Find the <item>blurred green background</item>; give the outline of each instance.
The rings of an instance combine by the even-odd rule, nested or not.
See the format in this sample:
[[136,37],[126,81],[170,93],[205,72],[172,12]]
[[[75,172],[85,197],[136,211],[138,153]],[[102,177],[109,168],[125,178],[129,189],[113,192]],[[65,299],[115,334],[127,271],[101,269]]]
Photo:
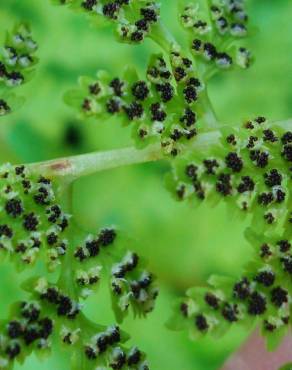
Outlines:
[[[76,218],[87,229],[93,231],[103,225],[118,224],[136,239],[136,249],[149,260],[152,271],[157,275],[161,288],[157,308],[146,321],[127,320],[122,328],[133,334],[133,341],[147,352],[153,370],[207,370],[218,369],[229,354],[244,341],[248,333],[233,328],[223,340],[215,341],[207,338],[199,342],[190,342],[187,333],[169,332],[163,325],[170,315],[173,301],[189,287],[195,284],[204,284],[209,275],[215,273],[237,275],[252,251],[242,236],[245,225],[229,216],[223,206],[213,209],[202,207],[195,209],[189,205],[176,203],[162,186],[164,175],[169,168],[163,163],[141,165],[109,171],[78,181],[74,189],[74,210]],[[41,61],[35,77],[31,83],[21,88],[23,94],[27,96],[27,102],[16,114],[1,119],[0,134],[0,160],[14,163],[38,161],[71,154],[122,147],[130,144],[130,132],[113,121],[97,124],[93,122],[79,122],[72,111],[62,103],[62,94],[74,85],[80,74],[94,74],[96,70],[105,68],[114,74],[119,74],[126,63],[135,64],[142,73],[150,54],[156,47],[148,40],[143,46],[131,46],[115,43],[111,29],[95,29],[84,16],[73,13],[63,8],[51,6],[48,0],[2,0],[0,4],[0,36],[18,20],[30,21],[35,36],[40,45],[39,56]],[[236,125],[246,118],[262,114],[273,120],[292,117],[292,38],[291,34],[292,14],[292,0],[254,0],[249,2],[251,21],[258,28],[249,42],[256,58],[256,64],[247,72],[234,72],[218,76],[211,82],[210,95],[221,121]],[[0,294],[0,315],[6,317],[9,303],[22,296],[19,287],[22,277],[3,264],[0,268],[1,287]],[[113,319],[106,290],[104,288],[98,295],[90,298],[86,305],[88,314],[102,324],[110,324]],[[33,356],[21,369],[70,369],[65,355],[56,352],[50,359],[41,364]],[[163,0],[162,10],[165,21],[179,40],[185,42],[176,21],[176,0]]]

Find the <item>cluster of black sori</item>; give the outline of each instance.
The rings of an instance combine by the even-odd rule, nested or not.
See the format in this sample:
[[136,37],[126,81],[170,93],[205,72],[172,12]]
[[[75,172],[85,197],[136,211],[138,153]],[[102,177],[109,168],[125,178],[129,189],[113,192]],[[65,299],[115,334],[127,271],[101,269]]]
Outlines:
[[13,319],[1,323],[0,363],[0,368],[3,369],[10,368],[10,364],[17,358],[23,358],[30,353],[32,349],[44,350],[50,347],[51,345],[49,338],[53,330],[53,321],[48,317],[43,315],[41,307],[37,301],[27,301],[16,304],[13,310]]
[[152,57],[148,66],[145,80],[140,80],[134,71],[127,70],[123,78],[111,78],[101,72],[97,81],[86,77],[82,80],[80,89],[68,93],[66,99],[69,104],[76,107],[83,112],[86,116],[98,118],[119,115],[125,123],[133,125],[133,135],[138,145],[146,145],[154,141],[160,140],[164,152],[176,156],[179,152],[197,133],[196,124],[201,114],[200,103],[200,93],[204,88],[203,84],[197,77],[191,60],[181,55],[179,51],[173,50],[170,56],[170,68],[161,54]]
[[[251,241],[257,252],[253,265],[248,268],[242,277],[235,282],[232,279],[217,281],[215,286],[208,288],[204,291],[195,289],[190,293],[190,297],[183,300],[179,307],[182,318],[183,317],[186,324],[199,333],[215,332],[223,334],[222,328],[228,323],[242,322],[249,326],[256,317],[260,318],[263,332],[267,336],[275,332],[285,335],[289,328],[292,292],[290,283],[291,279],[292,269],[291,241],[277,237],[264,237],[260,234],[257,238],[253,235]],[[266,242],[262,241],[266,238]]]
[[87,358],[91,361],[96,360],[98,357],[100,361],[109,364],[107,365],[113,369],[130,369],[149,370],[148,364],[145,360],[145,354],[136,347],[134,347],[129,350],[122,348],[121,343],[123,341],[119,326],[111,326],[91,337],[84,349],[84,352]]
[[81,309],[81,305],[67,294],[66,294],[56,285],[51,284],[45,279],[41,278],[36,281],[35,287],[35,291],[37,295],[37,299],[54,308],[57,316],[63,316],[73,321],[79,313]]
[[[113,303],[118,320],[122,320],[127,314],[131,305],[134,315],[145,315],[154,309],[156,299],[158,295],[158,289],[155,283],[154,276],[145,269],[145,265],[136,253],[125,251],[122,246],[123,242],[118,240],[117,247],[113,245],[117,237],[117,231],[113,228],[105,228],[100,231],[96,237],[92,236],[88,236],[82,245],[78,245],[75,250],[74,254],[76,261],[75,263],[76,267],[75,279],[80,297],[85,298],[92,293],[95,285],[99,282],[102,268],[105,261],[104,258],[110,257],[111,271],[111,286]],[[113,246],[110,250],[106,250],[109,246]]]
[[143,41],[146,36],[150,34],[152,26],[158,22],[160,13],[158,4],[154,1],[138,0],[83,0],[80,5],[80,0],[58,0],[59,4],[68,4],[73,6],[75,9],[78,4],[86,12],[94,16],[102,16],[117,23],[117,32],[121,41],[125,42],[138,43]]
[[[120,330],[119,326],[115,325],[106,328],[99,325],[94,324],[85,318],[81,313],[82,306],[75,300],[63,291],[58,285],[49,283],[46,278],[39,278],[33,281],[32,286],[35,298],[37,303],[23,305],[23,310],[25,309],[30,317],[34,316],[38,317],[38,309],[40,305],[50,311],[53,309],[53,314],[55,318],[61,341],[66,345],[72,346],[78,350],[82,349],[84,360],[89,362],[87,368],[94,368],[91,366],[101,365],[110,367],[114,369],[131,368],[129,369],[145,370],[149,369],[145,358],[145,354],[136,347],[127,350],[122,344],[128,339],[126,334]],[[80,352],[77,356],[83,356]],[[72,292],[76,293],[73,287]]]
[[153,275],[146,271],[141,264],[139,257],[136,253],[128,252],[120,263],[114,265],[112,269],[112,276],[111,285],[113,293],[113,298],[115,305],[122,313],[128,309],[131,303],[135,314],[146,314],[153,310],[158,293],[158,290],[154,283]]
[[39,254],[45,256],[50,267],[52,268],[59,264],[62,257],[66,252],[68,242],[64,234],[69,224],[69,216],[63,212],[61,207],[56,201],[53,186],[50,179],[40,176],[31,175],[25,166],[14,166],[8,164],[0,166],[0,188],[1,194],[0,201],[1,209],[0,238],[0,247],[3,253],[10,255],[11,259],[17,261],[23,265],[28,265],[33,264]]
[[[189,198],[201,201],[208,199],[213,201],[221,198],[244,214],[252,214],[254,218],[252,222],[260,236],[249,239],[257,251],[257,257],[241,279],[234,284],[230,281],[221,283],[202,295],[202,291],[194,290],[190,297],[180,307],[180,311],[185,318],[193,323],[193,327],[204,333],[222,328],[222,321],[232,322],[243,321],[249,322],[251,317],[261,316],[263,324],[263,330],[268,333],[285,328],[289,321],[291,295],[290,276],[292,272],[291,237],[292,222],[289,187],[291,183],[292,143],[292,132],[286,131],[284,127],[269,124],[263,116],[247,122],[242,129],[222,129],[222,145],[207,149],[209,155],[194,153],[187,158],[178,159],[175,167],[172,185],[176,195],[180,199]],[[281,236],[275,236],[277,231]]]
[[116,238],[117,234],[115,228],[105,228],[100,231],[96,237],[90,235],[86,239],[83,245],[76,248],[74,255],[77,260],[81,262],[92,258],[98,256],[102,248],[108,247],[113,244]]
[[[32,38],[29,29],[23,25],[14,28],[14,31],[8,34],[4,45],[2,54],[0,57],[0,85],[8,87],[16,87],[26,82],[29,77],[29,73],[30,73],[37,60],[34,55],[37,48],[37,44]],[[4,96],[0,98],[0,117],[11,112],[13,107],[11,107],[9,101]]]
[[[192,41],[191,47],[194,54],[201,57],[204,62],[212,63],[222,69],[230,69],[235,63],[242,68],[249,67],[251,60],[251,53],[244,47],[234,47],[234,39],[240,39],[247,36],[247,26],[248,16],[245,9],[245,0],[233,0],[217,1],[215,0],[211,2],[209,11],[210,15],[209,19],[203,19],[206,13],[204,9],[201,13],[197,5],[190,5],[184,8],[181,16],[181,20],[184,27],[190,30],[191,34],[195,36]],[[213,35],[216,34],[216,39]]]
[[243,214],[252,213],[258,229],[263,229],[278,226],[291,230],[292,226],[291,208],[289,208],[289,189],[291,177],[292,147],[292,132],[286,132],[283,128],[269,125],[264,117],[259,117],[254,120],[246,122],[243,128],[230,130],[228,134],[223,134],[221,146],[217,145],[208,149],[208,153],[204,153],[204,156],[194,152],[187,157],[177,160],[173,174],[173,185],[178,199],[192,198],[203,200],[207,198],[214,199],[224,199],[238,207]]

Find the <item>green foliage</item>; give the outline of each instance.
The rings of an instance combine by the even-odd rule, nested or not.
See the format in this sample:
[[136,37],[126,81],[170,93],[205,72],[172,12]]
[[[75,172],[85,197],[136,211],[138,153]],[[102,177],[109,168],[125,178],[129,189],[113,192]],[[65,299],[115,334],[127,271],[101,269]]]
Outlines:
[[210,279],[211,289],[193,289],[188,292],[188,299],[178,305],[185,326],[190,328],[193,336],[210,332],[217,336],[223,334],[232,323],[239,323],[249,327],[256,318],[260,318],[263,335],[267,336],[269,349],[275,349],[283,335],[287,334],[290,317],[291,287],[291,213],[290,205],[291,157],[291,131],[285,131],[285,127],[268,124],[263,116],[247,122],[242,128],[231,130],[227,128],[222,128],[221,145],[209,146],[206,153],[189,153],[186,157],[177,159],[172,177],[168,179],[168,184],[173,193],[179,200],[188,199],[192,202],[208,201],[213,206],[223,198],[229,206],[229,213],[240,212],[242,217],[251,215],[251,228],[246,236],[256,251],[256,256],[244,271],[243,276],[237,280]]
[[12,368],[15,361],[21,362],[34,351],[48,352],[52,345],[50,338],[52,334],[66,346],[71,346],[72,368],[95,369],[95,364],[120,368],[127,364],[130,369],[146,369],[145,355],[139,350],[134,348],[127,350],[123,343],[128,337],[121,332],[118,326],[106,327],[98,325],[88,320],[82,313],[83,302],[98,288],[102,275],[108,278],[112,297],[113,306],[118,321],[122,322],[131,306],[135,315],[143,316],[152,311],[158,294],[153,275],[148,272],[136,253],[129,252],[122,246],[131,244],[129,240],[120,236],[114,228],[104,228],[96,235],[86,235],[74,224],[71,216],[63,211],[68,205],[64,199],[64,189],[50,178],[36,175],[24,166],[12,166],[8,164],[2,166],[0,171],[1,181],[1,212],[2,222],[0,226],[2,255],[8,255],[21,269],[34,264],[36,260],[47,261],[50,272],[58,267],[58,277],[55,283],[52,277],[31,278],[23,285],[30,295],[30,299],[14,306],[11,317],[2,324],[4,336],[0,344],[1,368]]
[[160,30],[156,25],[159,20],[160,15],[158,2],[154,1],[140,0],[136,1],[126,0],[107,1],[89,0],[51,0],[53,4],[60,5],[68,5],[72,10],[81,11],[91,16],[92,19],[98,24],[106,22],[114,23],[116,26],[116,33],[118,41],[135,44],[142,42],[147,36],[154,37],[154,34],[159,34]]
[[[238,278],[212,277],[207,288],[190,288],[185,299],[180,299],[175,308],[176,312],[169,325],[176,329],[187,328],[201,349],[211,333],[216,340],[237,324],[248,331],[260,322],[270,350],[275,348],[289,328],[291,257],[290,171],[292,134],[284,124],[270,124],[262,117],[246,122],[243,128],[225,127],[218,122],[208,96],[209,79],[219,71],[236,71],[237,67],[248,68],[253,58],[243,42],[244,38],[251,34],[247,27],[248,18],[244,1],[194,1],[188,5],[181,0],[179,16],[181,27],[189,33],[188,47],[179,46],[161,22],[160,8],[155,1],[66,1],[52,1],[75,10],[79,22],[79,11],[88,15],[93,22],[114,24],[119,41],[138,45],[148,36],[163,50],[151,56],[147,69],[138,74],[139,66],[125,68],[125,74],[98,72],[96,78],[82,77],[78,88],[66,94],[65,101],[78,110],[80,119],[91,118],[96,122],[117,120],[124,126],[130,127],[136,147],[144,150],[139,153],[155,153],[145,160],[168,159],[173,169],[165,182],[176,200],[188,199],[191,205],[206,202],[208,207],[217,205],[222,198],[228,206],[228,217],[235,215],[253,225],[245,233],[254,250],[252,260]],[[72,358],[71,368],[82,369],[127,368],[148,369],[145,354],[136,348],[124,345],[129,338],[116,324],[99,325],[100,317],[92,321],[87,318],[86,305],[92,296],[105,306],[107,316],[111,311],[96,292],[105,281],[109,288],[112,308],[119,324],[132,309],[134,316],[145,316],[153,309],[158,292],[154,275],[145,270],[145,262],[134,252],[140,248],[114,227],[103,228],[97,233],[88,234],[80,228],[95,229],[73,211],[70,205],[72,172],[80,162],[85,168],[91,164],[81,161],[85,156],[52,163],[50,176],[43,176],[42,164],[25,167],[19,175],[16,167],[8,165],[3,168],[1,182],[2,193],[1,197],[3,220],[1,242],[3,256],[8,255],[18,268],[36,264],[27,274],[34,276],[24,284],[28,300],[13,305],[10,317],[2,323],[1,366],[12,367],[33,353],[41,356],[59,347]],[[170,260],[177,261],[170,248],[175,241],[161,233],[159,216],[151,218],[152,236],[149,254],[157,271],[166,271]],[[78,147],[86,131],[89,141],[101,147],[105,141],[95,134],[96,126],[82,125],[75,131],[65,131],[63,139],[67,146],[62,156],[73,150],[90,150],[89,142]],[[100,193],[104,199],[97,208],[93,206],[96,189],[87,179],[84,185],[86,195],[78,196],[79,208],[83,198],[101,213],[102,203],[108,219],[116,221],[115,201],[108,198],[109,188],[120,189],[118,181],[111,181]],[[179,220],[179,208],[174,208],[167,234],[177,236],[172,229],[185,224],[177,244],[181,247],[190,228],[189,218]],[[47,153],[48,141],[29,127],[24,132],[31,144]],[[185,274],[173,275],[174,268],[167,272],[173,285],[180,291],[189,283]],[[64,76],[64,66],[51,63],[45,73],[73,78],[75,71]],[[133,221],[120,216],[119,223],[145,224],[132,214],[132,204],[123,213],[131,216]],[[126,136],[127,129],[115,127],[109,145],[120,142],[120,133]],[[158,248],[157,234],[167,242],[167,258]],[[58,124],[50,118],[41,129],[51,133]],[[34,156],[30,148],[24,149],[19,137],[17,147],[31,160]],[[196,255],[197,267],[206,274],[210,264],[203,262]],[[146,196],[144,175],[137,197]],[[150,200],[160,204],[157,188]],[[31,187],[26,193],[23,181],[30,181]],[[67,128],[77,127],[78,122],[68,122]],[[43,109],[39,107],[42,121],[47,119]],[[156,172],[168,171],[162,166],[157,165]],[[29,218],[30,230],[24,225],[29,214]],[[52,139],[50,156],[56,146]],[[16,126],[12,134],[18,136],[19,131]],[[48,272],[43,268],[42,262],[47,262]],[[103,157],[110,162],[111,152]],[[238,270],[240,264],[237,260],[233,268]],[[230,106],[227,115],[236,110]],[[153,341],[153,328],[148,330]],[[115,53],[115,63],[120,63]],[[17,334],[11,334],[11,327]]]
[[7,32],[5,42],[2,48],[0,59],[0,116],[4,116],[12,112],[22,104],[23,98],[17,96],[11,91],[15,88],[29,81],[33,74],[38,59],[35,57],[35,53],[38,47],[36,43],[32,38],[30,30],[28,26],[24,24],[16,25],[11,32]]

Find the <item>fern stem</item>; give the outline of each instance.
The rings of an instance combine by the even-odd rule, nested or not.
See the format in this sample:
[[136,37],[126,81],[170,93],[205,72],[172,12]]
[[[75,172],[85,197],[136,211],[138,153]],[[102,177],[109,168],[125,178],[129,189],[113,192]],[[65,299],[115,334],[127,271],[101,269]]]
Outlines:
[[[159,143],[156,144],[153,144],[142,150],[131,147],[100,152],[96,152],[69,157],[29,164],[28,167],[32,172],[52,177],[62,178],[67,181],[71,182],[78,178],[96,173],[101,171],[135,164],[157,161],[168,158],[164,156]],[[192,149],[195,151],[202,151],[212,145],[216,145],[221,136],[221,131],[217,129],[200,134],[192,144]],[[273,126],[280,126],[287,130],[292,130],[292,119],[288,119],[290,120],[274,122]]]
[[[52,177],[57,177],[65,179],[69,182],[73,181],[78,178],[96,173],[104,170],[136,164],[157,161],[165,158],[161,149],[160,144],[153,144],[144,149],[140,150],[133,147],[119,149],[101,152],[96,152],[75,156],[57,159],[41,162],[29,164],[28,167],[32,172]],[[194,149],[201,149],[217,142],[220,137],[220,132],[216,130],[200,134],[193,144]]]

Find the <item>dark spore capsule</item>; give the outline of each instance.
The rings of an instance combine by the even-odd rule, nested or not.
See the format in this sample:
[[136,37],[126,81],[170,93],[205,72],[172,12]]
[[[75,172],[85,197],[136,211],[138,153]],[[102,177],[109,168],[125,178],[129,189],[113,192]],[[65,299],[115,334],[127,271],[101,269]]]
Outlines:
[[249,139],[248,143],[246,147],[249,149],[250,149],[254,148],[255,144],[258,140],[258,137],[254,136],[250,136]]
[[266,310],[266,301],[265,297],[261,294],[257,292],[253,292],[249,297],[248,304],[248,313],[251,315],[259,315],[263,314]]
[[256,118],[255,121],[256,122],[259,124],[265,123],[266,122],[266,118],[262,116],[260,116]]
[[197,135],[197,131],[196,129],[192,129],[188,131],[183,135],[185,136],[187,140],[189,140],[196,136]]
[[238,156],[236,152],[229,152],[225,158],[225,162],[227,167],[229,168],[234,172],[239,172],[241,171],[243,167],[243,163],[242,159]]
[[147,98],[149,94],[149,89],[145,81],[137,81],[132,87],[132,93],[135,98],[142,101],[146,99],[148,99]]
[[139,31],[143,31],[148,32],[149,30],[149,23],[143,18],[135,22],[135,24],[137,28]]
[[162,122],[166,119],[166,115],[167,116],[165,112],[162,108],[160,104],[161,103],[153,103],[150,107],[151,115],[152,115],[151,119],[154,121]]
[[235,304],[225,303],[222,309],[222,315],[226,320],[230,322],[234,322],[238,321],[238,308],[237,304]]
[[103,14],[107,17],[113,19],[117,19],[117,12],[119,9],[119,4],[115,2],[109,2],[103,6]]
[[243,277],[239,282],[234,285],[233,290],[233,296],[238,299],[243,300],[244,300],[249,297],[250,293],[250,283],[246,277]]
[[223,196],[227,196],[231,194],[232,189],[231,182],[231,176],[228,174],[221,174],[218,176],[218,180],[216,183],[216,188],[217,192],[221,193]]
[[195,86],[191,85],[187,85],[183,91],[185,98],[186,102],[190,104],[191,103],[195,102],[198,98],[197,90],[196,90]]
[[14,218],[15,218],[21,215],[23,211],[23,206],[21,200],[17,198],[13,198],[9,200],[8,200],[5,205],[5,210],[7,214]]
[[179,66],[180,67],[176,67],[174,71],[174,76],[176,81],[178,82],[185,78],[187,74],[186,73],[185,69]]
[[255,129],[254,128],[254,126],[252,122],[252,121],[247,121],[244,125],[245,128],[251,130]]
[[271,292],[271,300],[274,305],[278,307],[281,307],[283,304],[288,302],[288,291],[280,287],[275,287]]
[[193,49],[198,52],[199,51],[201,50],[203,44],[201,40],[199,39],[194,39],[192,43],[192,49]]
[[47,242],[49,245],[53,245],[57,243],[58,239],[58,237],[56,233],[52,232],[48,234],[47,237]]
[[87,258],[87,257],[83,248],[82,247],[78,247],[75,251],[74,253],[74,257],[78,259],[79,259],[80,263],[81,262]]
[[33,322],[37,320],[38,319],[40,314],[40,309],[35,305],[36,304],[23,302],[22,304],[21,313],[22,317],[23,317],[29,320],[29,322]]
[[278,138],[276,137],[274,132],[270,129],[267,129],[263,131],[264,136],[263,139],[264,141],[273,143],[278,141]]
[[81,106],[82,109],[87,112],[91,111],[91,101],[87,98],[86,97],[83,101],[82,105]]
[[[250,159],[255,162],[256,162],[256,166],[262,168],[266,167],[268,165],[269,155],[267,152],[262,152],[259,150],[253,150],[251,151],[250,152]],[[292,150],[291,151],[292,153]]]
[[116,343],[120,342],[121,338],[120,332],[120,328],[118,326],[114,326],[111,331],[107,338],[109,344],[112,345],[115,343]]
[[3,225],[4,224],[0,225],[0,237],[3,236],[5,236],[9,238],[12,238],[13,234],[13,230],[7,225],[5,224]]
[[107,246],[112,244],[115,240],[117,236],[116,230],[111,228],[106,228],[101,230],[98,236],[98,240],[101,244],[103,246]]
[[38,339],[39,339],[39,332],[37,328],[38,327],[32,326],[30,327],[26,327],[23,334],[23,338],[26,345],[29,345]]
[[263,285],[267,287],[269,287],[273,285],[275,281],[275,275],[273,272],[269,271],[261,271],[255,276],[254,280]]
[[242,178],[241,176],[241,181],[237,188],[237,190],[239,193],[243,193],[247,191],[253,191],[255,187],[255,184],[253,180],[248,176],[243,176]]
[[266,244],[261,245],[260,250],[260,257],[263,258],[267,258],[271,256],[272,254],[272,253],[268,244],[264,243]]
[[265,206],[266,206],[273,202],[274,198],[272,193],[270,192],[266,193],[261,193],[258,197],[258,204]]
[[269,332],[271,332],[275,331],[277,327],[268,321],[266,320],[264,320],[264,329]]
[[104,334],[102,334],[98,336],[96,343],[96,345],[98,349],[99,353],[104,353],[107,349],[108,344],[109,344],[107,336]]
[[91,241],[87,241],[85,245],[85,248],[88,250],[89,254],[90,257],[94,257],[98,255],[99,253],[100,248],[99,241],[97,240],[93,240]]
[[57,314],[60,316],[68,315],[72,309],[72,302],[70,298],[64,295],[60,295],[59,298],[58,303]]
[[86,356],[89,360],[93,360],[97,358],[96,351],[94,350],[95,349],[89,346],[86,346],[84,350],[84,352]]
[[169,83],[167,82],[163,84],[157,84],[156,87],[157,90],[160,94],[161,98],[163,102],[167,102],[171,100],[173,97],[174,93],[174,89],[172,85]]
[[276,200],[277,203],[281,203],[285,200],[286,196],[286,193],[281,190],[282,189],[277,189],[275,194]]
[[204,297],[205,302],[211,307],[212,307],[212,308],[217,310],[219,307],[220,300],[212,293],[206,293]]
[[138,364],[141,360],[142,359],[142,355],[141,351],[137,348],[135,348],[131,350],[128,355],[127,363],[129,366],[133,366]]
[[277,169],[273,169],[269,172],[264,174],[265,184],[269,187],[278,186],[276,185],[281,185],[282,181],[282,176],[278,171]]
[[198,330],[202,332],[207,330],[209,327],[207,320],[205,316],[201,314],[197,314],[195,318],[195,324]]
[[49,303],[56,304],[59,302],[59,297],[60,297],[57,289],[53,287],[49,287],[46,292],[41,294],[41,299],[44,299],[48,301]]
[[90,94],[97,96],[101,91],[101,88],[98,82],[96,82],[90,85],[89,86],[89,90]]
[[8,336],[13,339],[17,338],[21,336],[23,332],[23,329],[21,323],[19,321],[13,320],[14,321],[9,322],[7,330]]
[[209,60],[213,60],[215,59],[217,55],[217,51],[215,46],[213,44],[206,42],[203,46],[204,54],[207,58]]
[[39,221],[37,216],[36,216],[33,212],[23,216],[23,226],[26,230],[31,231],[36,231],[39,224]]
[[184,124],[188,127],[189,127],[195,124],[197,119],[196,114],[188,107],[187,107],[184,112],[184,115],[180,118],[180,122]]
[[216,170],[219,166],[219,164],[216,159],[211,159],[209,160],[204,160],[203,163],[205,167],[206,171],[205,170],[206,174],[210,175],[214,175]]
[[237,143],[236,139],[234,134],[229,134],[231,135],[227,136],[226,141],[228,143],[234,145],[238,144]]
[[158,18],[155,9],[147,7],[140,9],[140,13],[147,22],[157,22]]
[[93,8],[96,4],[97,6],[97,0],[86,0],[84,1],[83,1],[81,5],[82,5],[83,8],[89,11],[93,10]]
[[122,81],[118,78],[114,78],[110,83],[109,85],[113,90],[115,95],[119,97],[120,97],[124,94],[123,93],[124,82]]
[[123,367],[126,363],[126,354],[122,351],[119,352],[119,353],[115,355],[113,361],[110,365],[111,368],[115,370],[118,370],[123,368]]
[[282,155],[287,161],[292,162],[292,145],[290,144],[285,144],[283,148]]
[[184,303],[184,302],[180,304],[180,311],[184,317],[188,317],[188,307],[187,303]]
[[178,130],[179,129],[174,129],[170,135],[170,138],[175,141],[178,141],[183,135],[182,131]]
[[41,338],[47,339],[52,333],[53,331],[53,322],[50,318],[46,317],[38,321],[38,323],[40,326],[39,334]]
[[6,347],[5,352],[11,360],[12,359],[13,359],[20,354],[21,350],[21,348],[19,344],[17,343],[11,343]]
[[144,112],[143,106],[139,103],[135,102],[133,102],[128,106],[124,107],[124,109],[128,117],[131,121],[135,119],[141,118]]
[[15,174],[19,176],[23,176],[21,177],[25,176],[24,172],[25,170],[25,166],[23,165],[19,166],[16,166],[15,169]]
[[1,61],[0,64],[0,78],[3,78],[7,76],[7,72],[6,67]]
[[292,133],[291,131],[287,131],[281,138],[282,143],[285,145],[289,143],[292,143]]
[[265,221],[266,219],[267,224],[272,224],[275,220],[275,219],[274,215],[270,212],[266,213],[264,216]]
[[131,41],[136,42],[138,42],[143,41],[144,37],[144,36],[143,32],[139,31],[134,31],[131,35]]
[[188,80],[187,85],[191,85],[197,88],[200,88],[202,84],[201,83],[199,79],[194,77],[192,77]]
[[291,255],[287,255],[289,256],[286,256],[282,258],[281,259],[282,265],[285,272],[287,272],[292,275],[292,257]]
[[226,68],[231,66],[233,62],[233,60],[231,56],[224,52],[219,52],[221,53],[217,53],[216,58],[217,64],[222,67],[226,67]]
[[287,240],[281,240],[277,242],[277,246],[278,245],[281,252],[284,253],[288,252],[291,248],[291,243]]
[[176,190],[176,193],[179,200],[183,200],[186,190],[186,189],[185,185],[183,185],[179,186]]
[[120,101],[114,98],[110,98],[106,103],[106,109],[109,114],[115,114],[119,112],[120,112],[121,106]]
[[150,274],[148,275],[143,278],[139,280],[139,284],[141,288],[145,289],[149,287],[151,284],[153,279],[151,275]]

